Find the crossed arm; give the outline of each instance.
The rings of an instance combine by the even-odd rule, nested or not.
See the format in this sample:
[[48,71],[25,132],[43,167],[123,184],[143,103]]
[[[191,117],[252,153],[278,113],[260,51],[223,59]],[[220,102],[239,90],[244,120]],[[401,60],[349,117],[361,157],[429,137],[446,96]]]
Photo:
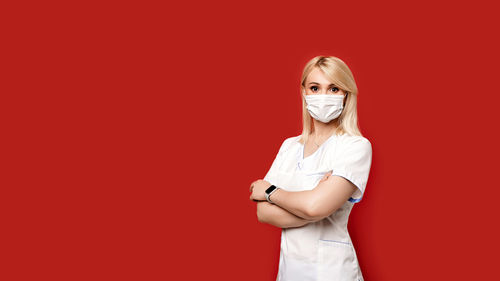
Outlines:
[[[267,223],[282,228],[300,227],[309,223],[321,220],[334,212],[344,204],[356,190],[356,186],[348,180],[339,176],[330,176],[327,174],[314,189],[296,192],[292,192],[280,189],[275,192],[269,197],[274,204],[264,201],[257,202],[257,215],[260,222]],[[266,186],[264,185],[260,186],[256,185],[251,196],[258,198],[262,198],[261,194]]]
[[257,204],[257,217],[260,222],[265,223],[281,228],[288,228],[299,227],[305,225],[309,223],[318,220],[311,220],[305,219],[294,214],[284,209],[277,205],[270,203],[266,201],[258,201]]

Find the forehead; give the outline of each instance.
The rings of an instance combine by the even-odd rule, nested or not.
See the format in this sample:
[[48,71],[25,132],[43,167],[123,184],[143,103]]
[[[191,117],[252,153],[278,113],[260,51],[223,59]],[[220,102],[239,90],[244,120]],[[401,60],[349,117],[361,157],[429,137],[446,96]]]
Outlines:
[[309,74],[306,79],[306,85],[312,82],[314,82],[326,85],[332,84],[331,83],[319,68],[315,67],[314,67],[312,71]]

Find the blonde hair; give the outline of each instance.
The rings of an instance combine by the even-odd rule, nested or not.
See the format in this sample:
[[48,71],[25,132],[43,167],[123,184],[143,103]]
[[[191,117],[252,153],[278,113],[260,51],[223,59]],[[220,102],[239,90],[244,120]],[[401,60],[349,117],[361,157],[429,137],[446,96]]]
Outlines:
[[[305,85],[306,79],[310,73],[314,68],[319,68],[331,83],[333,83],[339,88],[346,92],[346,98],[344,101],[344,107],[342,113],[335,120],[337,127],[335,134],[340,135],[344,134],[362,136],[358,126],[357,109],[357,100],[358,90],[352,73],[346,64],[339,58],[332,56],[317,56],[310,60],[306,65],[303,71],[301,83],[301,92],[305,94],[306,87]],[[304,97],[301,93],[303,116],[303,128],[300,140],[301,143],[306,143],[310,133],[314,132],[313,120],[308,111]]]

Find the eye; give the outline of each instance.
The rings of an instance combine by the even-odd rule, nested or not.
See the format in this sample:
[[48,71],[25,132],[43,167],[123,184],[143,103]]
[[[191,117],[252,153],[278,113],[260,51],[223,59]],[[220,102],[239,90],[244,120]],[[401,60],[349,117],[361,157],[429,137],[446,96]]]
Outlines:
[[317,86],[311,86],[310,89],[314,92],[318,91],[317,90]]
[[335,93],[339,91],[339,88],[335,87],[333,87],[330,89],[334,91],[332,92],[336,92]]

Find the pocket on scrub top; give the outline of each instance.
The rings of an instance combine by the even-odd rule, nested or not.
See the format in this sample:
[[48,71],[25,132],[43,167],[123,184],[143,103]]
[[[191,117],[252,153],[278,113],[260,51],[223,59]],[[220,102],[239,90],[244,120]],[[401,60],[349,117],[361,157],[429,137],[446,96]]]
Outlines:
[[307,186],[306,188],[308,189],[312,189],[316,187],[326,174],[330,172],[332,170],[328,170],[326,171],[305,173],[304,178],[305,181]]
[[349,281],[358,280],[358,265],[352,244],[346,242],[331,240],[318,240],[318,281],[334,280],[343,281]]
[[317,185],[324,176],[327,173],[332,170],[320,172],[299,171],[293,172],[287,172],[278,170],[277,175],[277,186],[289,191],[297,191],[310,190],[316,187]]

